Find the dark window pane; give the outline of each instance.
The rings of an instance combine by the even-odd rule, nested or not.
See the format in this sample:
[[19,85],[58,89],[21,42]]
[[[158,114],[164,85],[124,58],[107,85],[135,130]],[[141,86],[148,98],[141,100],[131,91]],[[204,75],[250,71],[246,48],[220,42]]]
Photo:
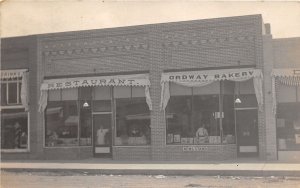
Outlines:
[[15,109],[13,110],[2,110],[1,113],[1,149],[27,149],[28,147],[28,113],[23,110],[25,109]]
[[9,83],[8,86],[8,103],[11,104],[17,104],[17,99],[18,95],[17,91],[18,93],[17,89],[18,85],[17,83]]
[[79,88],[79,100],[92,100],[92,95],[93,87],[83,87]]
[[7,105],[7,84],[5,83],[3,84],[1,84],[1,105]]
[[89,108],[83,107],[83,103],[85,102],[81,102],[80,119],[80,145],[91,145],[92,143],[92,119],[91,108]]
[[103,100],[99,101],[93,101],[93,111],[96,112],[111,112],[111,100]]

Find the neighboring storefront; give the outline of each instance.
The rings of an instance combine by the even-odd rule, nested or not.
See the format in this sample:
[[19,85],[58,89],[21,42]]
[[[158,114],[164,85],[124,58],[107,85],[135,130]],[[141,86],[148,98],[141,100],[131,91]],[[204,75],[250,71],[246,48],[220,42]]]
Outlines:
[[28,77],[28,71],[25,69],[16,69],[14,70],[0,70],[1,80],[1,151],[8,152],[24,152],[29,151],[29,132],[30,128],[28,106],[28,91],[27,87]]
[[258,156],[258,125],[258,112],[258,107],[262,111],[263,102],[262,83],[262,74],[261,70],[252,68],[239,68],[235,69],[227,69],[181,72],[171,72],[163,73],[161,82],[162,86],[161,108],[165,111],[167,125],[166,136],[166,142],[167,146],[183,146],[183,151],[198,150],[211,150],[217,146],[221,150],[229,145],[237,146],[238,156]]
[[274,115],[276,115],[276,123],[278,158],[280,160],[295,160],[299,159],[300,151],[300,69],[295,68],[293,69],[274,69],[272,74],[273,102],[274,100],[273,109]]
[[152,108],[152,104],[149,91],[150,83],[148,74],[132,74],[130,75],[97,76],[83,77],[78,77],[55,79],[45,79],[41,87],[41,94],[39,111],[44,113],[45,127],[44,146],[47,148],[64,147],[92,147],[94,157],[112,157],[112,147],[117,146],[138,146],[151,145],[150,111]]

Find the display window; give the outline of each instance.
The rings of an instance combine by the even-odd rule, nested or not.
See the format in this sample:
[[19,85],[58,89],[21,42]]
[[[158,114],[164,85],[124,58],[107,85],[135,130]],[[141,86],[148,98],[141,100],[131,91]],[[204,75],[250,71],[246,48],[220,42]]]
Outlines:
[[27,112],[22,108],[18,109],[5,109],[1,110],[1,149],[28,149],[28,112]]
[[278,104],[277,113],[277,123],[276,121],[277,132],[278,150],[281,151],[300,151],[300,105],[299,101],[294,103],[280,103]]
[[130,145],[134,146],[139,145],[146,145],[150,144],[151,140],[150,141],[151,136],[150,127],[150,113],[149,108],[146,102],[144,87],[114,87],[114,94],[116,109],[116,126],[115,141],[115,145],[120,146],[126,146]]
[[77,146],[79,142],[78,139],[79,114],[78,107],[78,89],[65,89],[63,90],[57,90],[49,91],[49,99],[48,104],[45,115],[46,122],[45,125],[45,145],[48,147]]
[[221,144],[220,114],[219,110],[220,90],[220,82],[216,82],[200,88],[182,86],[174,83],[170,83],[170,100],[166,109],[167,115],[167,144]]

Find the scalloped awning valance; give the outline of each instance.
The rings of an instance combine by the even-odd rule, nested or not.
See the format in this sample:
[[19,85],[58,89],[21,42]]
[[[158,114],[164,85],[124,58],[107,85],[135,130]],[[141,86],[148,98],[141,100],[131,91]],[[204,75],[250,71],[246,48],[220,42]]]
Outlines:
[[136,74],[132,75],[122,75],[106,76],[84,77],[69,78],[44,80],[44,81],[41,86],[41,90],[50,90],[59,89],[74,88],[92,86],[150,86],[150,83],[148,74]]
[[145,93],[146,101],[150,110],[152,110],[152,104],[150,96],[150,85],[149,74],[133,74],[129,75],[121,75],[105,76],[83,77],[69,78],[55,79],[51,79],[45,80],[42,84],[40,89],[41,93],[39,101],[39,111],[42,112],[44,111],[47,105],[48,95],[48,90],[63,89],[71,88],[88,87],[111,86],[140,86],[145,87]]
[[27,69],[16,69],[12,70],[0,70],[0,75],[1,79],[5,79],[18,78],[23,77],[24,73],[28,71]]
[[161,80],[161,88],[162,86],[161,94],[161,98],[160,109],[165,110],[170,97],[169,82],[172,82],[181,85],[189,87],[201,87],[212,83],[215,81],[227,80],[236,81],[245,81],[253,78],[253,82],[259,109],[262,110],[263,103],[262,82],[263,77],[261,69],[247,68],[239,68],[237,69],[229,69],[207,70],[195,71],[173,72],[163,73]]

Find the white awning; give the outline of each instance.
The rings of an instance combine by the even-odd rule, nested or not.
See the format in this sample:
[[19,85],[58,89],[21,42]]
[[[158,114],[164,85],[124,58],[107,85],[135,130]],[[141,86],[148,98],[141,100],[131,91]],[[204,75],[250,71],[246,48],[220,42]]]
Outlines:
[[27,70],[28,69],[16,69],[12,70],[0,70],[0,75],[1,79],[5,79],[18,78],[22,77],[23,75]]
[[44,81],[41,86],[41,90],[49,90],[58,89],[75,88],[79,87],[96,86],[150,86],[150,83],[148,74],[135,74],[133,75],[120,75],[108,76],[86,77],[68,78],[56,79],[52,79],[44,80]]
[[273,106],[273,113],[276,114],[277,108],[276,90],[276,86],[277,84],[281,84],[291,86],[300,86],[300,68],[292,68],[290,69],[273,69],[272,74],[272,88]]
[[48,94],[47,90],[74,88],[92,86],[94,87],[99,86],[143,86],[145,87],[145,91],[146,101],[150,110],[152,110],[152,103],[150,95],[150,84],[149,75],[147,74],[133,74],[131,75],[120,75],[108,76],[82,77],[72,78],[52,79],[44,80],[44,81],[41,86],[41,93],[39,103],[39,111],[42,112],[44,111],[47,105]]
[[162,89],[161,92],[161,98],[160,109],[165,110],[170,97],[169,82],[173,82],[177,84],[189,87],[201,87],[212,83],[215,81],[227,80],[236,81],[245,81],[253,78],[254,87],[259,109],[262,110],[263,104],[262,80],[263,78],[262,72],[260,69],[248,68],[240,68],[236,69],[230,69],[208,70],[194,71],[174,72],[162,73],[161,84]]

